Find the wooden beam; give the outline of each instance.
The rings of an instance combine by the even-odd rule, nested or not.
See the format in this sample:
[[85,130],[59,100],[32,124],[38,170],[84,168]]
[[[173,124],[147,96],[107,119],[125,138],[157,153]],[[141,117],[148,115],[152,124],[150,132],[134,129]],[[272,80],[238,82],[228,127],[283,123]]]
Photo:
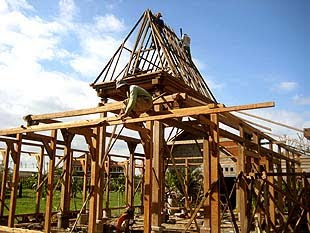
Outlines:
[[[211,152],[210,156],[211,170],[210,179],[211,185],[219,180],[219,175],[219,124],[218,115],[216,114],[211,114],[211,121],[217,126],[215,127],[210,127]],[[220,197],[219,182],[214,188],[213,192],[211,194],[211,198],[210,196],[211,201],[210,205],[211,209],[211,233],[220,233]]]
[[128,170],[128,205],[131,207],[135,206],[134,205],[134,189],[135,191],[134,182],[134,177],[135,165],[134,156],[134,152],[136,148],[137,144],[129,143],[127,143],[128,148],[130,153],[129,163],[127,168]]
[[52,206],[53,199],[54,179],[55,162],[56,146],[57,134],[57,130],[53,130],[51,133],[51,137],[53,137],[53,140],[52,140],[50,145],[51,151],[48,169],[48,175],[47,173],[48,180],[47,187],[46,204],[45,213],[44,232],[46,233],[50,233],[51,229],[52,213],[53,204]]
[[[152,228],[155,232],[160,231],[161,225],[163,221],[162,216],[163,204],[164,202],[162,194],[162,190],[165,188],[163,183],[165,178],[164,173],[164,156],[163,158],[164,128],[163,123],[158,121],[154,121],[153,128],[153,150],[152,154],[153,158],[152,165],[153,169],[152,190]],[[154,109],[156,112],[161,110],[160,106],[155,106]]]
[[[210,178],[211,170],[211,162],[210,157],[211,159],[210,150],[210,144],[209,140],[203,140],[203,169],[204,173],[203,180],[203,185],[204,193],[207,193],[211,187],[211,182]],[[204,209],[204,221],[202,229],[201,227],[201,232],[205,233],[206,232],[210,232],[211,226],[211,209],[210,196],[208,196],[203,205]]]
[[266,102],[264,103],[252,104],[236,106],[228,107],[224,107],[211,109],[207,106],[193,107],[189,108],[177,109],[169,111],[160,112],[156,115],[150,116],[146,114],[142,114],[139,118],[126,118],[125,121],[121,120],[117,117],[111,117],[103,118],[88,120],[83,120],[70,122],[56,123],[49,124],[45,125],[41,125],[33,126],[22,128],[22,127],[3,130],[0,130],[0,136],[5,135],[21,133],[30,132],[51,130],[54,129],[71,128],[80,127],[93,126],[98,125],[104,123],[109,125],[113,125],[125,123],[135,123],[148,121],[161,120],[180,117],[189,116],[228,112],[232,111],[236,111],[261,108],[271,107],[275,106],[273,102]]
[[152,208],[152,158],[153,148],[152,150],[153,142],[153,136],[152,134],[153,122],[147,122],[146,128],[150,130],[150,134],[148,135],[144,135],[140,133],[141,138],[144,143],[143,144],[145,155],[146,156],[145,161],[145,165],[144,184],[144,232],[151,232],[152,211],[151,206]]
[[91,144],[89,144],[91,153],[91,171],[90,190],[91,194],[89,204],[89,212],[88,231],[90,233],[95,233],[96,231],[96,210],[97,204],[98,184],[99,164],[98,152],[99,146],[99,135],[100,128],[98,127],[94,129],[94,133],[97,137],[92,137]]
[[70,172],[72,168],[72,161],[71,156],[73,156],[71,149],[71,145],[74,135],[68,132],[68,130],[63,129],[61,132],[63,136],[65,144],[64,151],[64,157],[67,157],[64,159],[63,166],[63,170],[64,174],[63,177],[63,181],[61,184],[61,190],[60,211],[61,214],[60,219],[60,224],[58,224],[58,226],[65,229],[69,227],[69,218],[68,214],[70,210],[70,199],[71,195],[70,190],[71,183],[70,182]]
[[[38,121],[46,123],[55,123],[55,121],[47,121],[53,119],[70,117],[86,115],[93,114],[108,112],[113,112],[113,111],[122,109],[126,107],[124,103],[122,102],[116,102],[114,103],[107,103],[103,106],[95,107],[93,108],[81,109],[69,111],[60,112],[43,114],[35,115],[31,115],[25,116],[29,119],[26,121]],[[165,96],[165,101],[161,99],[159,99],[154,101],[154,105],[161,104],[165,102],[170,102],[174,101],[177,99],[182,98],[182,99],[186,98],[186,94],[184,93],[177,93],[171,95]]]
[[[22,135],[20,134],[18,134],[16,139],[18,140],[18,141],[14,147],[16,151],[15,157],[13,170],[12,185],[10,199],[9,215],[8,220],[8,227],[14,227],[15,214],[16,208],[16,202],[19,179],[19,178],[20,156],[22,144]],[[12,153],[12,149],[10,148],[11,153]]]
[[[239,218],[241,230],[241,232],[247,232],[247,227],[248,229],[247,222],[248,224],[247,217],[248,217],[247,212],[247,185],[244,179],[241,178],[237,187],[238,188],[237,193],[237,207],[239,214]],[[240,174],[241,172],[245,173],[247,172],[246,167],[246,162],[247,162],[245,154],[245,148],[243,143],[239,141],[239,154],[237,162],[237,173]],[[239,126],[240,137],[244,139],[244,130],[242,126]]]

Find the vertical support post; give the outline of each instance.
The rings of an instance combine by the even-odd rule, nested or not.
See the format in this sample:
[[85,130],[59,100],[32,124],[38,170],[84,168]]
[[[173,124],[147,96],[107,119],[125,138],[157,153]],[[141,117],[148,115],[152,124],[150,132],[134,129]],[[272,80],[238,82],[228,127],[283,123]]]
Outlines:
[[56,147],[57,135],[57,130],[52,130],[51,133],[52,139],[49,145],[47,144],[45,145],[50,147],[48,148],[50,149],[46,148],[49,153],[49,157],[50,159],[48,167],[48,172],[47,191],[46,201],[45,218],[45,223],[44,232],[46,233],[50,233],[51,229],[52,206],[53,196],[53,188],[55,164]]
[[[284,208],[283,199],[283,194],[281,192],[277,192],[278,200],[277,198],[278,207],[279,207],[281,212],[283,212],[283,206]],[[277,177],[277,184],[280,189],[283,190],[283,183],[282,179],[283,179],[281,175],[280,175],[278,176]],[[282,173],[282,164],[281,159],[279,159],[279,163],[277,165],[277,173]],[[281,156],[282,153],[281,152],[281,147],[282,146],[278,145],[278,152]]]
[[211,233],[219,233],[220,231],[220,195],[220,186],[218,181],[219,177],[219,128],[218,115],[216,114],[211,114],[211,120],[215,125],[215,127],[211,126],[210,136],[211,154],[210,162],[211,164],[211,172],[210,176],[211,180],[211,186],[214,182],[218,182],[213,191],[211,194],[211,205],[210,203],[211,209]]
[[88,232],[91,233],[95,233],[96,231],[96,219],[97,203],[98,187],[99,165],[99,156],[98,158],[99,151],[100,127],[93,128],[93,132],[95,136],[91,137],[91,143],[89,143],[89,145],[91,153],[91,171],[90,188],[90,192],[89,211]]
[[[285,154],[287,158],[286,159],[286,169],[287,177],[286,175],[288,189],[290,189],[286,191],[290,193],[291,193],[291,188],[292,190],[291,183],[291,178],[289,174],[291,172],[291,168],[289,158],[289,150],[287,149],[285,149]],[[290,212],[291,208],[291,202],[288,198],[287,203],[288,212]]]
[[[88,177],[88,170],[89,162],[88,164],[89,158],[89,153],[85,153],[85,155],[83,163],[84,163],[83,170],[83,186],[82,197],[83,203],[86,201],[87,195]],[[86,208],[84,208],[83,211],[84,214],[86,212]]]
[[0,203],[0,217],[3,217],[4,208],[5,204],[5,200],[6,186],[8,174],[9,155],[10,151],[8,145],[5,152],[4,150],[2,153],[3,159],[3,164],[2,181],[1,186]]
[[[43,174],[44,156],[44,148],[42,145],[40,152],[40,154],[38,156],[38,175],[37,182],[38,186],[40,185],[43,179]],[[42,184],[41,186],[36,192],[36,197],[35,212],[37,215],[40,211],[40,205],[42,190]]]
[[[189,169],[188,160],[186,157],[185,162],[185,178],[184,182],[185,192],[186,193],[188,194],[189,178],[188,171]],[[189,199],[185,198],[185,207],[187,210],[188,211],[189,209],[189,205],[188,200]]]
[[[163,151],[164,135],[164,131],[163,124],[158,121],[154,121],[153,130],[153,167],[152,190],[153,193],[152,198],[152,230],[156,232],[161,231],[162,217],[163,207],[163,198],[162,194],[163,194],[162,190],[164,189],[164,166]],[[162,106],[157,105],[153,107],[155,111],[160,111]]]
[[127,142],[127,144],[130,154],[129,162],[128,167],[128,204],[131,207],[135,206],[134,205],[134,193],[135,189],[134,184],[134,172],[135,168],[134,153],[135,150],[137,145],[138,144],[134,143]]
[[140,194],[141,210],[141,214],[145,213],[144,212],[144,196],[145,192],[144,192],[145,176],[145,160],[142,160],[142,164],[141,173],[142,175],[141,180],[142,178],[141,183],[141,190],[140,188],[141,192]]
[[61,187],[60,213],[58,215],[58,228],[64,228],[64,229],[69,227],[69,220],[70,202],[71,192],[70,188],[71,184],[70,180],[72,167],[72,162],[73,156],[71,148],[71,143],[73,139],[73,135],[69,134],[67,130],[61,130],[63,137],[65,143],[64,148],[63,156],[65,157],[63,165],[63,173],[64,171],[63,181]]
[[110,217],[111,215],[111,211],[109,207],[109,202],[110,198],[109,193],[110,195],[110,179],[111,181],[110,171],[111,159],[109,155],[107,156],[107,160],[105,164],[106,181],[105,198],[104,202],[105,201],[104,205],[105,209],[104,211],[105,215],[105,217]]
[[[211,172],[211,168],[210,157],[211,159],[210,153],[210,149],[209,140],[205,139],[203,141],[203,172],[204,174],[203,179],[203,183],[204,193],[208,192],[211,186],[211,181],[210,176]],[[204,203],[204,218],[203,227],[201,228],[201,232],[210,232],[211,228],[211,211],[210,194]]]
[[12,157],[13,157],[14,165],[13,169],[12,186],[10,198],[10,203],[8,221],[8,227],[14,227],[14,223],[16,206],[16,202],[17,194],[19,179],[19,174],[20,158],[21,154],[22,138],[22,134],[17,134],[17,143],[14,143],[11,149],[10,149]]
[[[247,226],[248,222],[247,217],[247,185],[244,179],[241,176],[238,187],[238,201],[237,205],[239,210],[239,214],[240,228],[242,233],[247,232]],[[247,172],[246,159],[244,143],[239,143],[238,148],[238,154],[239,154],[237,163],[238,167],[238,173],[242,172],[245,173]],[[244,129],[242,125],[240,125],[239,128],[240,137],[244,139]]]
[[150,133],[148,135],[144,135],[140,134],[141,137],[143,141],[144,150],[145,154],[145,170],[144,183],[145,189],[144,187],[145,192],[144,197],[144,232],[148,233],[151,232],[152,216],[152,160],[153,148],[152,150],[153,142],[153,131],[152,133],[153,126],[153,122],[146,122],[146,128],[149,129]]
[[[276,225],[275,216],[275,204],[273,200],[269,197],[267,203],[265,204],[269,204],[266,206],[269,207],[269,213],[270,219],[273,225]],[[268,159],[267,157],[266,166],[267,172],[274,172],[274,167],[273,158],[272,154]],[[269,195],[271,195],[274,199],[275,201],[275,195],[274,189],[270,184],[269,186]],[[273,176],[268,176],[268,181],[274,185],[275,181],[274,180],[274,176],[272,175]],[[269,149],[273,151],[273,145],[272,141],[269,141]],[[271,227],[269,227],[269,232],[274,232],[274,229]]]
[[[97,203],[97,217],[98,223],[101,229],[103,213],[103,200],[104,192],[103,194],[104,184],[105,168],[105,164],[103,160],[106,152],[106,129],[106,125],[104,125],[99,127],[99,146],[98,150],[99,154],[98,153],[99,159],[99,165],[103,164],[103,166],[99,168],[98,186]],[[106,117],[106,112],[100,114],[100,117]],[[106,101],[102,101],[103,105]]]
[[129,186],[128,188],[129,184],[129,160],[126,160],[125,165],[125,205],[128,206],[129,200]]

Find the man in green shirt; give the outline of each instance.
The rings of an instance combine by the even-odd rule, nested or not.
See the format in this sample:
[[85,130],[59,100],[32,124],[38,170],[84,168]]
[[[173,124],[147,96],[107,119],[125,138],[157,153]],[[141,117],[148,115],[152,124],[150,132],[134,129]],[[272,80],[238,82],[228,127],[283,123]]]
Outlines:
[[141,114],[146,112],[150,110],[153,106],[153,102],[152,97],[146,90],[136,85],[129,85],[127,82],[120,80],[116,82],[116,89],[120,90],[122,93],[127,94],[128,98],[128,99],[124,101],[126,105],[126,109],[125,110],[120,116],[121,119],[124,119],[126,116],[137,117]]

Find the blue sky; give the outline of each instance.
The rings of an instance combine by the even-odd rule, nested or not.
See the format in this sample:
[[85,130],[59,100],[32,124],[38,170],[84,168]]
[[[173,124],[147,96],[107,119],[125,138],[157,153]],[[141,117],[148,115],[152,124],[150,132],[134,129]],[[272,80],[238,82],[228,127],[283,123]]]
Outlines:
[[[24,0],[0,0],[0,19],[5,24],[0,26],[0,78],[2,84],[0,88],[0,127],[5,128],[20,125],[22,116],[31,113],[39,113],[95,106],[98,100],[93,90],[87,85],[91,83],[145,9],[149,8],[154,12],[160,11],[166,23],[178,33],[180,28],[192,37],[192,54],[200,70],[219,102],[229,105],[234,105],[270,101],[276,101],[276,108],[252,111],[253,113],[300,128],[310,127],[310,96],[309,92],[310,58],[309,44],[310,38],[310,1],[306,0],[292,1],[280,0],[263,1],[259,0],[247,1],[243,0],[209,1],[161,1],[111,0],[107,1],[85,0],[62,0],[58,1]],[[276,127],[274,133],[294,135],[294,131]]]

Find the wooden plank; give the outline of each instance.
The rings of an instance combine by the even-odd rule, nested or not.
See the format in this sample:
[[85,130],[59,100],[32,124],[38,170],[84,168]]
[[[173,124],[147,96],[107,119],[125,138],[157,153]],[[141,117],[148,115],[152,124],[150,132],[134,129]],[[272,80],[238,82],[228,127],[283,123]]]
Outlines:
[[[15,214],[16,208],[16,202],[19,179],[19,178],[20,156],[22,144],[22,135],[20,134],[18,134],[16,139],[19,141],[16,143],[15,143],[14,147],[16,151],[16,156],[14,160],[13,158],[14,164],[13,170],[12,185],[10,197],[10,203],[8,221],[8,227],[14,227]],[[12,154],[12,149],[10,149],[10,150]]]
[[53,130],[50,135],[55,139],[51,141],[50,146],[52,153],[51,153],[49,162],[47,178],[48,180],[47,187],[46,204],[45,213],[44,232],[46,233],[50,233],[51,229],[52,212],[53,204],[52,206],[53,198],[53,191],[54,187],[53,186],[54,180],[55,160],[56,148],[57,130]]
[[[159,120],[163,120],[173,118],[188,116],[192,116],[204,114],[222,113],[225,112],[253,109],[271,107],[275,106],[273,102],[266,102],[264,103],[252,104],[235,106],[210,109],[208,106],[193,107],[189,108],[178,109],[157,113],[160,115],[148,116],[147,114],[143,114],[138,118],[126,118],[125,121],[127,123],[135,123],[148,121]],[[33,126],[22,128],[22,127],[3,130],[0,130],[0,136],[3,135],[30,132],[51,130],[54,129],[71,128],[80,127],[93,126],[104,123],[111,125],[121,124],[125,122],[117,117],[106,117],[108,118],[103,118],[88,120],[75,121],[71,122],[55,123],[44,125]]]

